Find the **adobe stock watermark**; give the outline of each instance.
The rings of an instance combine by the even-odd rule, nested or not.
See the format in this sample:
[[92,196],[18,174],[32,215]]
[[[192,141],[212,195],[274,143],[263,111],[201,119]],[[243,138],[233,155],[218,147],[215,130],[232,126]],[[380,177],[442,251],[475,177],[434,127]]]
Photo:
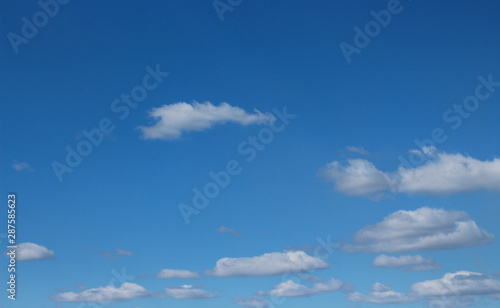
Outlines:
[[228,12],[233,12],[235,8],[241,4],[244,0],[214,0],[212,3],[215,10],[221,22],[225,21],[224,20],[224,14]]
[[[193,215],[197,215],[210,204],[211,199],[215,198],[230,184],[232,177],[239,175],[243,170],[243,168],[238,160],[231,160],[226,163],[225,169],[215,172],[212,171],[208,174],[211,180],[203,185],[201,190],[196,187],[192,188],[193,196],[191,205],[180,203],[178,207],[181,215],[187,225],[191,222],[190,217]],[[272,111],[276,118],[266,127],[261,128],[258,132],[256,136],[248,136],[247,140],[240,143],[237,148],[237,153],[244,157],[246,162],[250,163],[256,158],[257,154],[265,149],[274,139],[276,133],[282,132],[290,124],[290,120],[298,116],[288,113],[285,106],[281,112],[275,108]]]
[[20,34],[10,32],[6,35],[15,53],[19,53],[19,45],[24,44],[28,44],[30,39],[32,39],[37,36],[39,30],[47,25],[51,18],[53,18],[59,13],[61,6],[67,4],[70,0],[41,0],[37,2],[41,9],[34,13],[29,20],[25,15],[21,19],[22,23]]
[[381,33],[382,29],[387,27],[392,20],[393,16],[401,13],[404,9],[399,0],[389,0],[387,4],[387,9],[380,10],[378,13],[373,10],[369,12],[372,17],[374,19],[366,23],[363,29],[356,26],[354,29],[355,34],[353,38],[353,44],[350,44],[343,41],[339,44],[340,49],[348,64],[353,60],[351,58],[353,54],[360,54],[364,48],[368,46],[373,38],[377,37]]
[[[114,131],[116,127],[111,118],[102,118],[98,123],[97,127],[89,130],[84,129],[81,132],[84,137],[73,147],[68,144],[65,148],[66,152],[65,161],[62,163],[57,161],[53,161],[51,166],[59,182],[63,182],[63,175],[72,173],[83,161],[85,157],[89,156],[93,152],[94,148],[98,147],[103,141],[105,135]],[[148,97],[148,92],[155,89],[163,82],[163,78],[167,77],[169,73],[160,71],[160,66],[158,63],[154,69],[148,66],[145,69],[147,73],[142,80],[142,84],[132,88],[129,94],[122,93],[119,98],[112,101],[110,105],[110,109],[118,118],[123,121],[129,116],[131,110],[136,108],[140,102],[144,101]]]

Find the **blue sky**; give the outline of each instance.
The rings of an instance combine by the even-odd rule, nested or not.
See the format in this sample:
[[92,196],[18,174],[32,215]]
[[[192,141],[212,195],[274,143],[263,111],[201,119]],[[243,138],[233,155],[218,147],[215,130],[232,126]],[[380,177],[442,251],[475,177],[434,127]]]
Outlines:
[[[1,148],[1,184],[3,194],[17,193],[17,301],[8,300],[6,290],[0,300],[0,307],[82,308],[87,307],[305,307],[376,307],[399,304],[409,307],[497,306],[500,299],[499,227],[500,151],[498,140],[500,105],[500,12],[497,1],[358,1],[346,3],[338,1],[160,1],[112,3],[44,0],[1,3]],[[7,206],[0,222],[0,236],[7,230]],[[7,280],[7,258],[2,259],[2,280]]]

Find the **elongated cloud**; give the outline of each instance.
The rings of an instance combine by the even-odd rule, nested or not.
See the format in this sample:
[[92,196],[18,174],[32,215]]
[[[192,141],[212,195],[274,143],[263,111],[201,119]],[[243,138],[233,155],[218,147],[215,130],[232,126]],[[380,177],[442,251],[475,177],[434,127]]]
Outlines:
[[210,275],[223,277],[244,276],[268,276],[279,275],[287,273],[293,273],[304,272],[317,269],[323,269],[329,267],[328,263],[318,258],[310,256],[302,251],[289,251],[285,252],[279,252],[267,253],[260,256],[253,257],[233,258],[223,258],[217,261],[215,268],[206,273]]
[[372,292],[368,294],[362,294],[358,292],[351,293],[347,298],[351,302],[362,302],[385,305],[390,304],[408,304],[416,302],[423,301],[427,303],[429,307],[458,307],[469,306],[484,298],[489,298],[495,300],[500,300],[500,281],[494,279],[484,274],[466,271],[460,271],[455,273],[448,273],[439,279],[425,281],[416,283],[411,286],[411,290],[405,293],[401,293],[391,290],[390,286],[379,283],[377,283],[370,288]]
[[377,199],[385,195],[401,193],[446,194],[470,191],[482,189],[495,190],[500,190],[500,159],[487,160],[483,161],[460,154],[450,154],[438,151],[433,147],[425,147],[421,150],[412,150],[411,154],[426,158],[425,164],[417,167],[401,166],[397,171],[388,173],[378,170],[373,163],[363,159],[350,159],[345,164],[337,161],[330,163],[323,168],[321,173],[329,180],[333,181],[337,191],[350,195],[358,195]]
[[241,108],[232,106],[224,102],[218,106],[214,106],[209,101],[201,104],[197,102],[190,104],[183,102],[178,103],[169,105],[164,105],[158,108],[153,108],[148,115],[157,121],[150,127],[139,127],[145,139],[164,139],[166,140],[179,139],[184,132],[206,130],[218,124],[229,122],[237,123],[241,125],[260,124],[267,124],[275,118],[271,113],[262,113],[257,110],[252,113],[248,113]]
[[441,268],[442,265],[436,261],[432,259],[424,259],[421,255],[411,256],[405,256],[395,257],[384,255],[379,255],[374,259],[372,264],[377,267],[384,267],[393,268],[410,271],[419,271],[432,270],[436,269]]
[[134,283],[124,283],[118,288],[111,285],[109,286],[89,289],[79,293],[71,292],[66,292],[55,295],[51,299],[57,302],[109,302],[126,301],[134,299],[153,297],[153,293],[149,292],[143,287]]
[[163,279],[178,278],[186,278],[184,279],[193,278],[199,278],[200,276],[197,272],[193,272],[186,270],[167,269],[163,269],[157,274],[157,278]]
[[176,299],[183,300],[191,300],[196,299],[194,300],[209,299],[217,297],[213,294],[201,289],[193,287],[192,285],[182,285],[184,286],[167,288],[166,291],[166,295]]
[[371,288],[372,292],[368,294],[363,294],[359,292],[354,292],[348,295],[347,300],[354,302],[361,303],[367,303],[387,305],[388,304],[409,304],[418,301],[418,299],[412,295],[405,294],[397,292],[392,290],[390,286],[379,283],[375,283]]
[[479,228],[466,212],[458,211],[448,211],[441,209],[424,207],[413,211],[400,210],[385,217],[383,221],[376,224],[367,226],[354,234],[353,239],[354,244],[347,244],[343,247],[345,251],[350,252],[398,253],[416,251],[446,250],[487,244],[493,242],[494,236],[483,229]]
[[304,285],[298,284],[291,280],[286,281],[281,283],[271,290],[266,293],[271,296],[284,297],[307,297],[322,293],[338,291],[342,288],[344,284],[342,281],[334,279],[328,280],[330,281],[319,283],[315,283],[312,287],[308,287]]
[[28,242],[26,243],[21,243],[17,244],[16,256],[16,260],[21,261],[39,260],[56,258],[54,252],[43,246],[33,243]]

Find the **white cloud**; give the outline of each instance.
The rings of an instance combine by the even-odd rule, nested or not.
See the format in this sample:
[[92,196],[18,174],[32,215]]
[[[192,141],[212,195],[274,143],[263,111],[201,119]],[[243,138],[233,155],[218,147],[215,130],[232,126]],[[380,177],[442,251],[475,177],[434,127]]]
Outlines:
[[362,147],[347,146],[346,148],[349,152],[362,154],[363,155],[369,155],[369,152]]
[[279,284],[273,289],[265,293],[271,296],[282,297],[306,297],[322,293],[338,291],[344,286],[343,282],[335,279],[332,279],[328,281],[323,283],[315,283],[312,287],[308,287],[304,285],[298,284],[291,280],[286,281]]
[[237,305],[248,307],[254,307],[265,308],[269,307],[269,303],[264,297],[260,296],[253,296],[249,298],[244,298],[237,296],[234,300]]
[[209,101],[201,104],[197,102],[190,104],[183,102],[178,103],[169,105],[164,105],[158,108],[153,108],[148,115],[158,121],[151,126],[147,127],[139,127],[145,139],[163,139],[170,140],[180,138],[183,132],[206,130],[218,124],[222,124],[228,122],[234,122],[242,125],[259,124],[264,124],[268,123],[274,119],[273,115],[269,113],[264,114],[256,110],[251,114],[240,108],[232,106],[224,102],[218,106],[214,106]]
[[133,253],[129,251],[124,250],[116,248],[114,249],[117,255],[122,255],[129,256],[133,255]]
[[391,290],[390,286],[379,283],[376,283],[370,288],[372,292],[368,294],[363,294],[359,292],[353,292],[347,296],[347,300],[354,302],[363,303],[384,304],[408,304],[416,302],[418,299],[411,295],[401,293]]
[[53,251],[46,248],[47,247],[32,243],[28,242],[26,243],[21,243],[17,244],[16,255],[16,260],[21,261],[39,260],[46,259],[51,259],[56,257]]
[[260,256],[239,258],[223,258],[217,261],[216,266],[213,270],[207,272],[209,275],[225,277],[242,276],[270,276],[288,273],[293,273],[304,272],[316,269],[323,269],[329,267],[328,263],[318,258],[310,256],[302,251],[289,251],[285,252],[279,252],[267,253]]
[[411,256],[407,255],[398,257],[389,256],[385,255],[378,255],[373,261],[372,265],[379,267],[387,267],[394,268],[411,271],[419,271],[432,270],[436,269],[441,268],[442,265],[436,261],[432,259],[424,259],[421,255]]
[[201,289],[193,287],[192,285],[185,285],[178,287],[166,288],[166,295],[176,299],[182,300],[201,299],[208,299],[217,297],[213,294]]
[[500,281],[494,279],[489,276],[483,274],[465,271],[460,271],[455,273],[447,273],[442,278],[438,279],[415,283],[411,287],[411,291],[404,293],[395,292],[391,290],[390,286],[377,283],[370,288],[372,292],[368,294],[362,294],[358,292],[351,293],[347,298],[350,302],[363,302],[386,305],[387,304],[407,304],[425,300],[430,307],[454,307],[469,306],[484,298],[489,298],[495,300],[500,300]]
[[55,295],[51,299],[58,302],[111,302],[124,301],[141,298],[146,298],[153,297],[153,293],[149,292],[142,286],[132,283],[124,283],[118,288],[112,285],[96,288],[86,290],[80,293],[70,292],[66,292]]
[[193,278],[199,278],[200,276],[197,272],[193,272],[186,270],[166,269],[162,269],[156,276],[156,277],[161,279],[180,278],[186,278],[184,279]]
[[400,166],[396,172],[388,173],[378,170],[373,163],[363,159],[355,159],[347,160],[347,164],[342,164],[337,161],[330,163],[322,170],[322,174],[328,179],[333,181],[337,191],[350,195],[359,195],[368,197],[379,198],[383,195],[401,193],[448,194],[482,189],[495,190],[500,190],[500,159],[487,160],[483,161],[459,154],[450,154],[438,151],[433,147],[424,147],[421,151],[417,150],[410,151],[411,153],[428,159],[423,165],[411,168]]
[[221,226],[217,228],[217,231],[221,233],[230,233],[236,236],[240,236],[241,234],[241,233],[231,228],[228,228],[222,225]]
[[424,207],[413,211],[400,210],[385,217],[383,221],[376,224],[367,226],[354,234],[353,238],[354,244],[346,244],[342,247],[348,252],[397,253],[415,251],[446,250],[487,244],[493,242],[494,236],[483,229],[479,228],[474,221],[470,219],[467,213],[460,211],[448,211],[441,209]]
[[26,162],[20,162],[14,161],[13,165],[12,163],[12,168],[17,171],[34,171],[32,167]]

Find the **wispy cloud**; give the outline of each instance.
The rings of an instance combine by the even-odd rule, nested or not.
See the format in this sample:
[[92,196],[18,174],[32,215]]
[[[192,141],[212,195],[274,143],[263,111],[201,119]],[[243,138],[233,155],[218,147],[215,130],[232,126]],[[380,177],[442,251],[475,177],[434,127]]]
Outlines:
[[241,236],[241,233],[231,228],[228,228],[222,225],[221,226],[217,228],[217,231],[221,233],[230,233],[236,236]]
[[316,269],[323,269],[329,267],[328,263],[316,257],[311,256],[302,251],[289,251],[285,252],[279,252],[267,253],[260,256],[253,257],[231,258],[223,258],[217,261],[215,268],[211,271],[207,271],[208,275],[224,277],[243,276],[268,276],[279,275],[287,273],[293,273],[304,272]]
[[455,249],[465,247],[483,245],[493,242],[494,236],[483,229],[479,228],[466,212],[458,211],[448,211],[441,209],[424,207],[413,211],[400,210],[385,217],[383,221],[376,224],[367,226],[355,233],[352,244],[346,244],[342,247],[349,252],[370,252],[379,253],[383,252],[390,253]]
[[94,249],[86,250],[89,252],[94,252],[99,254],[104,257],[109,258],[116,258],[120,256],[132,256],[133,254],[132,252],[125,250],[116,248],[114,249],[115,253],[107,251],[105,251]]
[[13,165],[12,163],[12,168],[17,171],[34,171],[34,169],[28,164],[30,163],[24,162],[20,162],[14,161]]
[[162,269],[156,276],[156,277],[161,279],[180,278],[184,278],[186,279],[191,278],[191,279],[195,278],[199,278],[201,276],[196,272],[192,272],[187,270],[167,269]]
[[345,164],[335,161],[327,165],[320,171],[327,179],[333,181],[337,191],[350,195],[358,195],[375,198],[379,198],[384,195],[401,193],[446,194],[484,189],[493,190],[500,190],[500,159],[487,160],[483,161],[460,154],[450,154],[438,151],[432,147],[425,147],[421,150],[411,150],[415,154],[428,159],[423,165],[416,167],[402,166],[395,172],[388,173],[377,169],[373,163],[363,159],[349,159]]
[[133,255],[133,253],[129,251],[121,249],[116,248],[114,249],[117,255],[120,255],[129,256]]
[[164,105],[158,108],[153,108],[148,115],[156,121],[153,125],[146,127],[142,126],[138,128],[143,132],[143,137],[147,139],[160,139],[169,140],[178,139],[185,132],[206,130],[216,125],[228,122],[237,123],[241,125],[260,124],[266,124],[273,120],[274,116],[269,113],[262,113],[257,110],[252,113],[248,113],[243,109],[223,103],[218,106],[213,105],[209,102],[201,103],[195,102],[191,104],[183,102],[169,105]]
[[354,153],[358,153],[366,156],[367,155],[371,154],[370,153],[362,147],[347,146],[346,149],[350,152]]
[[215,298],[216,295],[199,288],[194,287],[191,285],[185,285],[177,287],[166,288],[166,295],[179,300],[198,300]]
[[407,255],[398,257],[388,256],[383,254],[378,256],[373,260],[372,264],[377,267],[384,267],[393,268],[410,271],[421,271],[438,269],[442,267],[440,263],[432,259],[428,259],[424,258],[420,255],[412,256]]

